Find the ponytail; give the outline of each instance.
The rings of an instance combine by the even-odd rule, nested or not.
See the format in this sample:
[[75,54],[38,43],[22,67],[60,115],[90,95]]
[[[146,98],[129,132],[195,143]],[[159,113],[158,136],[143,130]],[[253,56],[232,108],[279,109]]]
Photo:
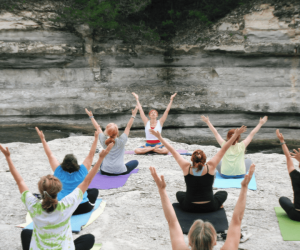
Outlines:
[[38,187],[40,192],[42,196],[42,208],[48,213],[53,211],[56,209],[58,202],[57,198],[57,194],[62,190],[62,185],[59,179],[55,177],[52,175],[46,175],[48,176],[43,176],[38,183]]
[[194,168],[197,168],[196,172],[201,171],[206,162],[206,157],[205,153],[201,150],[197,150],[193,152],[191,159]]
[[113,123],[109,123],[106,127],[105,131],[106,135],[110,136],[105,142],[106,145],[108,146],[111,142],[115,143],[115,142],[114,138],[119,135],[117,134],[119,133],[117,125]]

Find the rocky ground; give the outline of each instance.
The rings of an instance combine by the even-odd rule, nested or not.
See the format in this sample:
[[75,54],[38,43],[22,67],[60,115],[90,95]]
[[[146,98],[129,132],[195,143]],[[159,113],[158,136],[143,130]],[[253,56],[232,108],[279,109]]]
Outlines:
[[[164,174],[167,184],[167,189],[171,202],[176,202],[175,192],[185,189],[184,179],[181,170],[172,156],[147,156],[125,155],[126,162],[136,158],[139,162],[139,173],[132,175],[124,186],[118,189],[106,190],[100,190],[99,196],[108,201],[104,212],[98,219],[79,234],[91,233],[96,236],[96,242],[103,243],[103,250],[121,250],[171,249],[168,227],[162,209],[157,189],[148,169],[151,165],[156,167],[159,174]],[[300,242],[286,242],[282,240],[274,210],[274,206],[279,206],[278,198],[283,195],[292,198],[292,188],[286,168],[286,163],[284,155],[274,154],[267,155],[258,153],[248,155],[256,165],[257,191],[248,191],[247,205],[243,222],[243,229],[253,234],[251,238],[246,243],[240,244],[240,249],[258,250],[269,249],[291,250],[300,248]],[[26,210],[20,199],[19,191],[8,169],[4,156],[0,154],[0,182],[1,188],[0,197],[2,201],[0,207],[0,249],[6,250],[11,249],[21,250],[20,234],[21,230],[15,226],[25,221]],[[33,192],[37,192],[37,182],[41,176],[52,173],[41,143],[36,144],[18,143],[5,144],[10,148],[13,162],[22,175],[29,188]],[[82,162],[89,152],[93,137],[87,136],[65,138],[49,142],[50,148],[60,162],[66,153],[73,153],[78,157],[78,161]],[[171,142],[173,146],[179,149],[185,149],[191,152],[196,149],[201,148],[207,155],[209,159],[219,150],[212,146],[187,145],[187,144]],[[229,194],[225,206],[229,222],[232,216],[233,210],[239,194],[239,189],[226,189]],[[143,138],[128,139],[126,149],[131,150],[136,147],[143,144]],[[223,245],[223,241],[219,241],[215,249],[219,249]],[[99,156],[94,156],[96,161]],[[79,237],[75,233],[74,238]]]

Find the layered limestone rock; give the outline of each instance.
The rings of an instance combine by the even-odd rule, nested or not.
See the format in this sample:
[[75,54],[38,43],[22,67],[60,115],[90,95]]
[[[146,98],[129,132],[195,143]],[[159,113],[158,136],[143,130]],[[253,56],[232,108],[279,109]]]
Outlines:
[[[55,6],[49,2],[42,5],[26,5],[21,12],[1,12],[0,19],[0,125],[3,128],[18,126],[41,126],[91,132],[92,128],[90,122],[85,115],[84,108],[91,109],[100,124],[105,126],[109,122],[116,122],[121,129],[125,127],[135,102],[131,92],[138,93],[145,111],[156,108],[161,116],[164,111],[172,93],[177,92],[170,114],[163,131],[164,135],[174,140],[192,143],[211,143],[215,141],[212,135],[200,120],[200,114],[208,114],[223,136],[229,128],[244,124],[254,128],[261,116],[269,114],[270,120],[260,132],[257,142],[273,143],[276,139],[274,135],[275,128],[283,128],[290,143],[296,144],[300,142],[298,134],[300,119],[297,115],[299,111],[299,82],[300,24],[299,7],[296,2],[286,7],[262,1],[255,2],[250,6],[242,6],[218,22],[210,29],[203,29],[196,34],[205,39],[187,44],[175,39],[173,45],[167,46],[125,44],[120,41],[107,41],[86,25],[80,25],[71,29],[50,20],[55,17]],[[143,135],[143,124],[140,120],[135,122],[133,135]]]

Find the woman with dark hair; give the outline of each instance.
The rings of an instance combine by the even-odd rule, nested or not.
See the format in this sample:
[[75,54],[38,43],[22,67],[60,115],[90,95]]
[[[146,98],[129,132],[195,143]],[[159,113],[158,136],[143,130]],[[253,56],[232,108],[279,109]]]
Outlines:
[[0,144],[0,149],[6,158],[10,171],[18,186],[21,195],[21,199],[30,215],[33,221],[33,230],[24,229],[21,233],[21,238],[23,250],[38,250],[42,249],[47,250],[54,249],[87,250],[92,249],[96,238],[91,234],[81,235],[73,242],[70,218],[77,207],[83,199],[83,195],[97,172],[104,158],[109,152],[113,145],[111,143],[107,149],[102,151],[98,160],[94,167],[77,187],[69,194],[59,201],[58,202],[57,195],[62,189],[62,184],[59,179],[52,175],[43,176],[38,183],[38,187],[43,199],[42,201],[36,198],[29,190],[23,179],[15,167],[10,157],[10,153],[8,148],[4,148]]
[[300,221],[300,173],[295,168],[292,159],[293,158],[300,162],[300,148],[299,150],[298,148],[299,152],[298,151],[294,149],[294,153],[290,153],[283,136],[280,132],[278,128],[275,133],[280,141],[280,144],[284,153],[286,157],[287,163],[287,168],[291,181],[293,189],[294,195],[294,202],[292,202],[289,198],[285,197],[280,197],[279,202],[281,207],[283,208],[290,219],[296,221]]
[[[179,223],[166,191],[166,185],[163,174],[159,177],[154,167],[150,167],[151,174],[158,188],[165,217],[168,223],[170,234],[170,238],[172,246],[172,250],[213,250],[213,248],[217,243],[217,234],[212,224],[201,220],[196,220],[191,227],[188,234],[188,246],[186,243]],[[252,164],[249,172],[241,183],[241,191],[234,210],[228,231],[225,243],[221,248],[221,250],[237,250],[240,242],[243,238],[241,235],[241,224],[244,214],[246,203],[248,185],[252,177],[255,170],[255,165]]]
[[194,151],[191,158],[192,164],[186,160],[163,138],[159,132],[152,130],[149,131],[158,138],[171,153],[181,168],[182,169],[186,185],[186,192],[179,191],[175,194],[182,210],[193,213],[208,212],[216,211],[222,207],[227,197],[227,191],[219,191],[213,194],[213,186],[215,171],[218,164],[228,149],[240,134],[246,131],[246,127],[242,126],[241,128],[235,130],[234,134],[214,157],[206,163],[206,154],[201,150]]
[[158,120],[157,121],[158,113],[156,110],[150,110],[149,115],[150,121],[145,115],[143,109],[139,101],[139,98],[137,94],[133,92],[134,97],[135,97],[142,121],[143,121],[145,126],[146,142],[145,146],[139,147],[141,148],[137,148],[133,151],[137,154],[145,154],[151,152],[153,152],[159,154],[168,154],[169,152],[159,140],[158,138],[157,138],[148,131],[152,129],[161,133],[163,125],[167,118],[169,112],[171,108],[173,100],[177,93],[173,94],[170,98],[170,102],[167,107],[162,117]]
[[[102,164],[100,168],[101,174],[111,176],[124,175],[129,173],[136,168],[139,164],[137,160],[133,160],[126,163],[124,163],[125,145],[128,139],[129,133],[134,120],[138,110],[137,106],[132,112],[132,115],[128,122],[123,134],[120,137],[118,127],[115,123],[109,123],[106,127],[104,134],[102,131],[96,120],[95,120],[92,112],[85,109],[85,110],[92,122],[95,128],[99,128],[100,131],[99,136],[99,141],[103,148],[106,148],[109,143],[113,142],[114,146],[109,154],[105,159]],[[110,138],[106,138],[107,135]]]
[[[62,184],[62,190],[58,193],[57,197],[58,201],[62,200],[66,196],[72,192],[84,179],[87,175],[90,169],[96,149],[97,145],[98,136],[100,132],[99,128],[95,133],[94,141],[88,155],[81,165],[78,164],[76,157],[72,154],[67,154],[64,158],[63,162],[60,164],[53,154],[45,139],[44,133],[36,127],[36,130],[40,138],[49,161],[51,167],[54,173],[54,176],[58,178]],[[83,194],[83,198],[78,208],[74,211],[74,215],[86,213],[90,212],[94,208],[96,200],[98,196],[99,190],[94,188],[95,189],[89,189]]]
[[[264,116],[265,117],[261,118],[258,124],[250,133],[246,138],[246,139],[239,143],[240,137],[235,138],[237,139],[232,143],[231,147],[227,150],[222,160],[218,165],[217,168],[218,171],[223,178],[243,178],[248,171],[252,162],[250,159],[245,159],[244,157],[246,148],[252,140],[254,136],[267,121],[268,117]],[[213,133],[217,141],[222,148],[225,144],[225,140],[220,136],[215,127],[210,122],[208,117],[201,116],[201,118],[208,126]],[[235,129],[230,129],[227,134],[227,142],[231,138],[235,131]]]

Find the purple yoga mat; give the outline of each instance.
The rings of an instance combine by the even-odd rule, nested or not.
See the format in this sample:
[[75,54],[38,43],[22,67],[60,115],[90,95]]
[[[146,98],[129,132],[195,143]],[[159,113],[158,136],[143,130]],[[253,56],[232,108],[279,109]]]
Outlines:
[[89,186],[89,188],[105,189],[110,189],[122,187],[126,182],[131,174],[136,173],[138,173],[139,169],[134,169],[134,170],[129,173],[130,174],[115,176],[110,176],[102,175],[99,173],[96,174],[91,183]]
[[[179,152],[177,153],[187,153],[187,150],[180,149],[175,151]],[[134,151],[125,151],[125,154],[135,154]],[[171,155],[170,151],[168,154],[169,155]],[[146,153],[145,155],[147,155]],[[150,153],[149,155],[151,155]]]

